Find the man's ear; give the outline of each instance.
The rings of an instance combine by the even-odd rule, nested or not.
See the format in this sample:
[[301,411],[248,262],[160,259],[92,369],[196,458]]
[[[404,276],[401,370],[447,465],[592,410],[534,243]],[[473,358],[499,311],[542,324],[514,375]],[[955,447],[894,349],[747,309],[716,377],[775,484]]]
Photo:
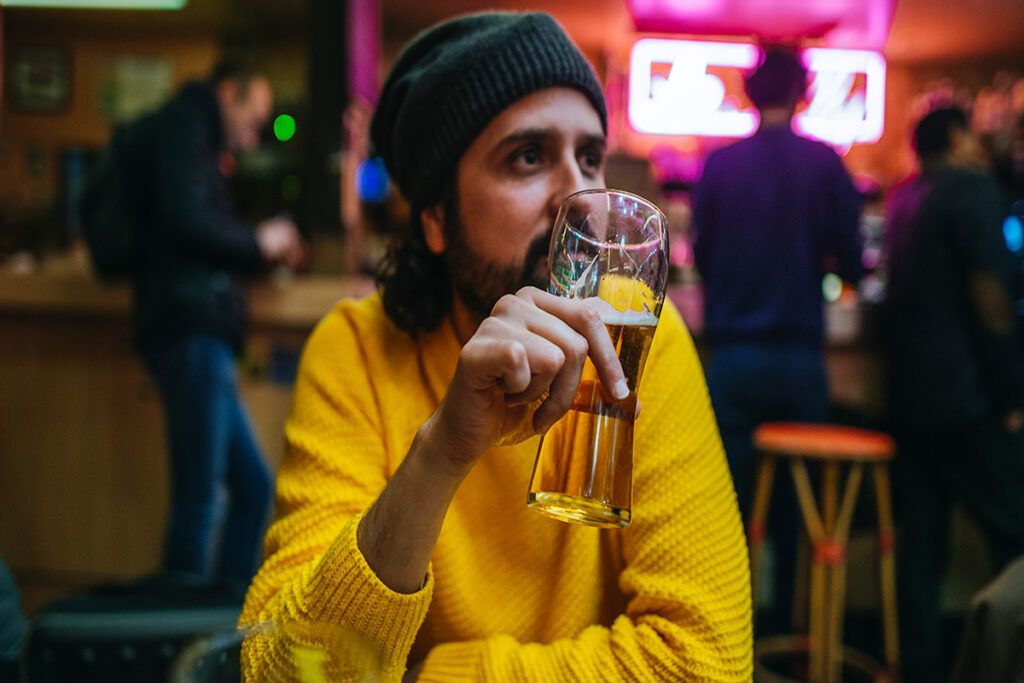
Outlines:
[[425,242],[430,252],[434,254],[442,254],[446,248],[446,243],[444,231],[444,211],[440,203],[422,210],[420,214],[420,218],[424,233]]

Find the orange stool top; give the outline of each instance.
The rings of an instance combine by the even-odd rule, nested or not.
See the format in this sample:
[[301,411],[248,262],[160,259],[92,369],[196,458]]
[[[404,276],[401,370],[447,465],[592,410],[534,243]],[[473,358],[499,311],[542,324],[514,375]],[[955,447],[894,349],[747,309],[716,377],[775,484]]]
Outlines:
[[856,428],[825,424],[795,423],[764,423],[757,428],[754,435],[755,446],[760,450],[777,454],[835,460],[886,461],[894,456],[895,446],[891,437],[882,433]]

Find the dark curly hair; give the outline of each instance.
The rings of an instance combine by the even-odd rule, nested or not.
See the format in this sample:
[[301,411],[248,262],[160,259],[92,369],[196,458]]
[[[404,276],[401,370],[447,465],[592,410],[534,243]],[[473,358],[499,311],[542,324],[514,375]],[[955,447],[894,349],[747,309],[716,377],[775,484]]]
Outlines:
[[[410,213],[408,232],[391,245],[378,267],[376,275],[377,287],[381,295],[385,312],[398,328],[413,336],[436,329],[452,309],[452,287],[444,254],[434,254],[427,248],[418,210],[414,206]],[[457,198],[454,181],[443,190],[440,202],[444,212],[446,237],[450,238],[451,225],[457,225]]]

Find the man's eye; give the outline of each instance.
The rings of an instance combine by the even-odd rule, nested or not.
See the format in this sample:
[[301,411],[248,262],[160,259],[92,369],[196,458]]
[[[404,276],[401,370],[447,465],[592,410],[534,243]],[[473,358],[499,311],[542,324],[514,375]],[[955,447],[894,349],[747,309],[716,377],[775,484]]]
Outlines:
[[601,168],[603,164],[604,156],[600,150],[594,149],[589,149],[583,151],[580,155],[580,162],[582,167],[586,169],[596,170]]
[[540,159],[540,155],[539,151],[533,148],[528,148],[521,153],[520,156],[521,161],[531,165],[539,163]]

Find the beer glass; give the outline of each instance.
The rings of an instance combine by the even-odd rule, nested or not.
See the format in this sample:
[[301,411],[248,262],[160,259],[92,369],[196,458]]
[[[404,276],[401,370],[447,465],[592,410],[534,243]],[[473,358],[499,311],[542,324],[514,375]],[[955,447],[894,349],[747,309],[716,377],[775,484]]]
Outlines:
[[630,392],[626,399],[616,402],[600,383],[593,363],[588,357],[570,410],[542,436],[526,501],[529,507],[557,519],[598,527],[621,528],[628,526],[631,517],[633,434],[637,392],[663,303],[669,265],[666,217],[655,205],[636,195],[614,190],[586,190],[569,196],[560,207],[549,249],[550,293],[586,301],[599,311],[617,352]]

